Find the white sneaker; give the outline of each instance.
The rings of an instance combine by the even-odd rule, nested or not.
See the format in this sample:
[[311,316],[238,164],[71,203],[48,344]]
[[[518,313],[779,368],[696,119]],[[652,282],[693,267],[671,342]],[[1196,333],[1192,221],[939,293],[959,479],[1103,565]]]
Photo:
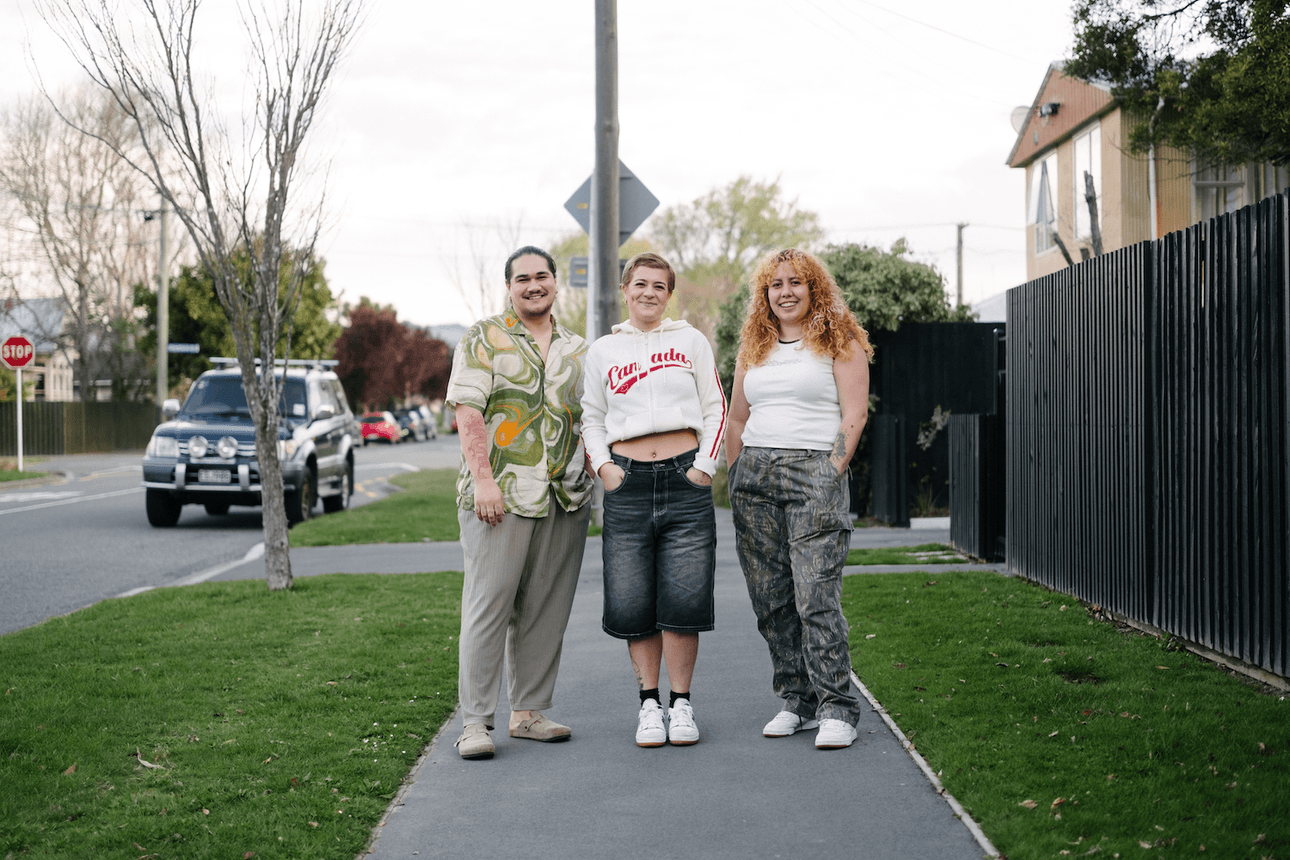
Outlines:
[[685,698],[679,698],[674,706],[669,709],[669,721],[668,740],[673,745],[693,745],[699,740],[699,732],[695,722],[693,709],[689,700]]
[[636,740],[637,745],[643,747],[661,747],[667,742],[667,734],[663,721],[663,710],[659,702],[651,698],[646,700],[642,705],[639,713]]
[[797,732],[817,728],[819,724],[817,720],[803,717],[790,711],[785,710],[778,713],[763,729],[763,736],[771,738],[791,736]]
[[857,731],[855,727],[841,720],[833,719],[825,719],[820,722],[820,726],[815,743],[816,749],[837,749],[849,747],[857,737]]

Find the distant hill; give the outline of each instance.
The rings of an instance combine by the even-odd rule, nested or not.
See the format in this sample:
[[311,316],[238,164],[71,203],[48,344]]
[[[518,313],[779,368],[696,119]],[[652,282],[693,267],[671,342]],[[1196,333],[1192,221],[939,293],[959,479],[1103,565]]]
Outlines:
[[429,326],[422,327],[432,336],[444,342],[448,345],[450,349],[454,349],[467,331],[469,327],[458,324],[447,324],[449,325]]

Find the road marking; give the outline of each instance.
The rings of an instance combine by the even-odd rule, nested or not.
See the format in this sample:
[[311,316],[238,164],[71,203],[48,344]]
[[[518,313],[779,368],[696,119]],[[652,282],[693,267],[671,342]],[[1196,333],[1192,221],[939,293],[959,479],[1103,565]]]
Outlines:
[[388,463],[361,463],[357,465],[357,469],[365,471],[372,471],[386,469],[398,469],[407,472],[417,472],[422,471],[422,468],[411,464],[399,462],[392,462]]
[[190,585],[201,583],[220,575],[225,572],[248,562],[253,561],[264,556],[265,550],[263,541],[250,548],[242,559],[224,563],[204,571],[194,574],[170,584],[176,586]]
[[[0,516],[81,502],[115,497],[142,492],[144,488],[137,487],[128,489],[95,495],[69,498],[23,507],[4,510],[0,510]],[[0,497],[0,502],[5,500],[9,497]]]
[[60,492],[16,492],[0,495],[0,502],[22,502],[38,500],[51,500],[81,496],[83,491],[62,491]]

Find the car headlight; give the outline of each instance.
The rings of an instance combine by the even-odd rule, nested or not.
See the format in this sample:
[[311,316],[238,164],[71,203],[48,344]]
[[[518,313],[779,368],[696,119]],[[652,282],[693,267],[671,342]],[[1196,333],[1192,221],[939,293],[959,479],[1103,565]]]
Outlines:
[[234,459],[238,451],[238,445],[237,440],[230,436],[224,436],[218,442],[216,446],[216,451],[219,457],[226,459]]
[[175,437],[156,435],[154,434],[147,448],[146,455],[150,457],[165,458],[178,458],[178,441]]
[[278,455],[280,460],[289,460],[296,452],[299,446],[296,440],[292,439],[280,440],[278,443]]
[[200,459],[206,456],[210,447],[208,440],[203,436],[197,435],[190,438],[189,443],[189,452],[190,458]]

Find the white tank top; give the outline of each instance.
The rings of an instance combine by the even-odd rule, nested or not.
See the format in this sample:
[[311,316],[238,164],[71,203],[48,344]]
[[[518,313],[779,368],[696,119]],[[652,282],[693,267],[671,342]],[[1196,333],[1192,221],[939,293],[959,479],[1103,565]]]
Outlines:
[[793,343],[777,343],[764,362],[747,370],[744,379],[744,394],[752,409],[742,437],[743,446],[832,451],[841,423],[841,411],[833,369],[833,359],[816,355],[801,340]]

